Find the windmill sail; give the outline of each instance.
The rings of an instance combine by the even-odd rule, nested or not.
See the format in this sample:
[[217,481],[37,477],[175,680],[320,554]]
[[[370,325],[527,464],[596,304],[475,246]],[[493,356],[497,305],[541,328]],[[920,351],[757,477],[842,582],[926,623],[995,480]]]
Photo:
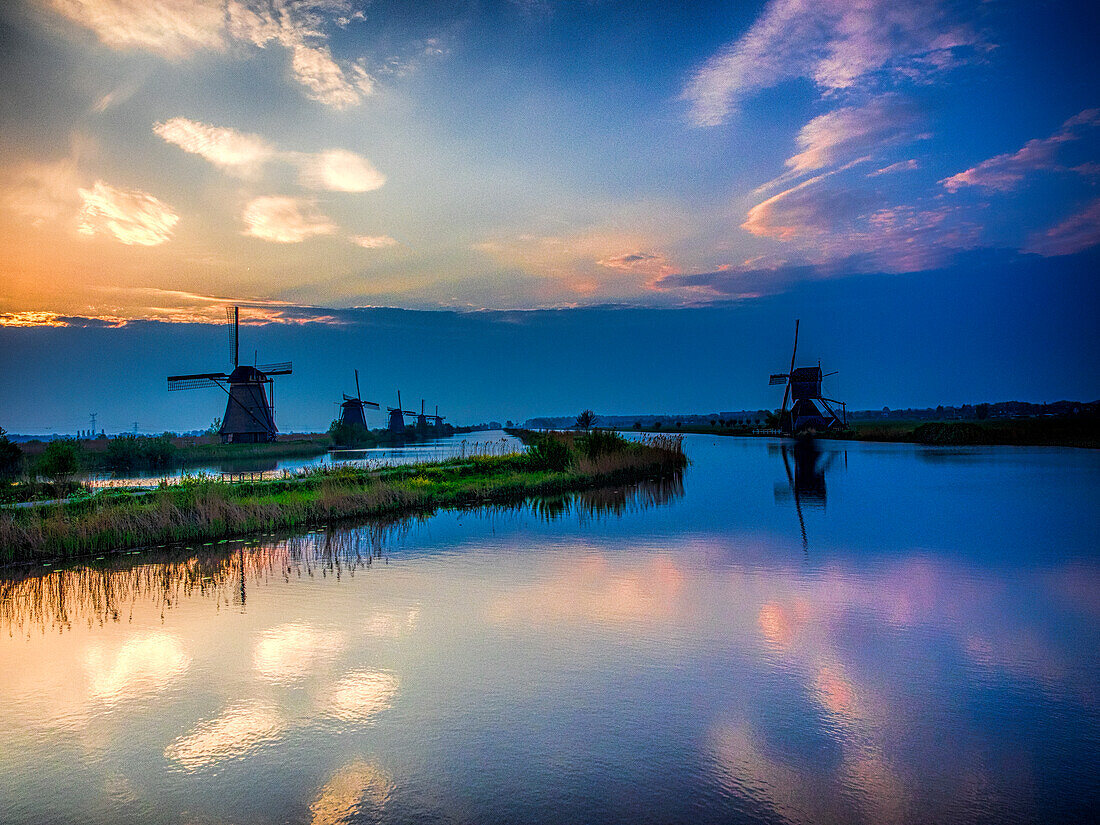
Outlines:
[[211,373],[207,374],[201,374],[174,376],[167,377],[168,391],[177,391],[222,386],[219,382],[229,378],[225,373]]
[[771,374],[769,381],[769,386],[781,385],[786,384],[788,379],[788,375],[784,374]]

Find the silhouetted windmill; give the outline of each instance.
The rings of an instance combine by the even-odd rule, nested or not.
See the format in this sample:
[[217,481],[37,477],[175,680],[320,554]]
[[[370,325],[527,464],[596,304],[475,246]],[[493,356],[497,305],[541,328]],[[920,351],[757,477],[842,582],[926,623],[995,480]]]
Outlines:
[[239,307],[233,306],[226,309],[227,321],[230,326],[230,352],[233,369],[229,374],[222,372],[172,376],[167,378],[169,391],[219,387],[228,394],[227,405],[219,433],[223,443],[257,443],[275,441],[277,430],[274,420],[274,387],[272,376],[292,374],[292,362],[284,362],[251,366],[239,366]]
[[355,373],[355,379],[357,394],[354,398],[343,393],[340,420],[342,424],[361,427],[366,429],[366,423],[364,408],[368,407],[375,410],[380,409],[380,405],[376,402],[361,400],[358,371],[356,368]]
[[422,430],[426,430],[428,426],[428,422],[431,421],[433,426],[437,428],[441,426],[444,419],[443,416],[438,415],[438,406],[435,407],[436,412],[434,415],[425,413],[425,399],[422,400],[421,410],[417,417],[418,423],[418,428]]
[[[846,405],[842,402],[824,398],[821,393],[822,380],[835,372],[823,376],[821,366],[795,368],[798,338],[799,321],[796,320],[795,337],[790,368],[788,374],[771,374],[769,385],[786,385],[780,417],[780,429],[790,434],[811,430],[822,432],[832,429],[842,429],[846,427]],[[837,416],[831,405],[840,405],[841,416]],[[792,402],[789,418],[787,414],[788,398]]]
[[387,409],[389,413],[388,430],[395,433],[404,433],[405,429],[404,415],[416,415],[415,411],[407,411],[402,409],[401,395],[400,390],[397,391],[398,403],[397,408],[389,407]]

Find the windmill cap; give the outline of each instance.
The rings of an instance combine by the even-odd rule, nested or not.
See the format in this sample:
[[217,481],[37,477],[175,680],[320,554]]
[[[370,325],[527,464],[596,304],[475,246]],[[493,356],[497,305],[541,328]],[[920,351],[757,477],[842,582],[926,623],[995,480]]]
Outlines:
[[229,383],[252,383],[266,381],[267,379],[266,375],[254,367],[250,366],[238,366],[229,376]]

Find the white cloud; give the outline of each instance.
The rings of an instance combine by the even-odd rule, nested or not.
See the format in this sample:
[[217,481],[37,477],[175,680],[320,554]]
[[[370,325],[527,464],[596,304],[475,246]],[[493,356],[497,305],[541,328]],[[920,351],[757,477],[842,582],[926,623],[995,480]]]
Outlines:
[[218,127],[179,117],[154,125],[154,132],[168,142],[175,144],[187,152],[199,155],[218,166],[238,174],[247,175],[254,174],[262,164],[271,159],[275,154],[274,148],[259,136],[239,132],[230,128]]
[[225,48],[224,27],[224,4],[213,0],[45,0],[47,5],[66,18],[94,32],[105,45],[117,49],[144,49],[176,60],[200,50],[219,50]]
[[919,168],[919,162],[915,159],[909,159],[904,161],[900,161],[881,168],[872,172],[868,173],[867,177],[875,177],[883,175],[915,170]]
[[154,125],[153,131],[165,140],[191,153],[197,154],[231,173],[246,176],[254,175],[267,162],[280,161],[298,167],[300,184],[311,189],[345,192],[365,192],[381,188],[386,183],[386,176],[378,171],[368,159],[348,150],[330,149],[316,153],[282,152],[258,135],[243,133],[231,128],[215,126],[179,117]]
[[335,149],[325,151],[312,155],[300,155],[301,169],[299,181],[309,188],[333,191],[354,192],[363,192],[375,190],[385,185],[386,177],[373,166],[366,158],[346,150]]
[[688,81],[682,95],[690,104],[690,120],[703,127],[724,123],[743,99],[787,80],[806,77],[823,91],[852,88],[880,72],[888,72],[917,81],[957,63],[962,48],[980,45],[980,39],[966,18],[975,12],[966,4],[943,0],[772,0],[748,30],[705,62]]
[[373,91],[373,81],[361,63],[352,63],[344,68],[334,59],[328,45],[327,27],[345,25],[352,13],[349,0],[193,0],[39,0],[60,15],[92,31],[106,46],[116,49],[142,49],[170,59],[184,59],[200,51],[225,51],[231,43],[246,43],[262,48],[273,42],[290,51],[292,77],[305,88],[308,97],[338,109],[354,106]]
[[298,243],[317,235],[331,235],[338,229],[327,217],[317,211],[313,200],[281,196],[264,196],[253,199],[246,205],[242,217],[246,227],[244,234],[264,240],[279,243]]
[[391,247],[399,245],[397,240],[389,236],[384,235],[378,236],[353,236],[350,238],[351,242],[363,248],[370,249],[377,249]]
[[787,160],[786,165],[795,173],[814,171],[853,157],[899,136],[913,121],[912,111],[894,96],[874,99],[863,106],[841,108],[814,118],[802,127],[796,139],[800,152]]
[[344,109],[358,104],[362,96],[370,94],[373,90],[373,81],[360,64],[352,65],[347,73],[334,61],[328,48],[324,46],[311,46],[301,43],[292,46],[292,71],[297,80],[308,90],[306,96],[337,109]]
[[179,217],[171,208],[150,194],[137,190],[118,189],[100,181],[96,181],[91,189],[79,189],[78,193],[83,203],[79,216],[78,230],[83,234],[91,236],[98,234],[108,233],[124,244],[150,246],[161,244],[169,239]]
[[1030,140],[1016,152],[997,155],[971,168],[944,179],[940,183],[949,191],[953,193],[966,186],[976,186],[999,191],[1009,191],[1022,181],[1027,174],[1039,170],[1055,170],[1076,172],[1080,174],[1091,174],[1095,171],[1093,165],[1087,164],[1066,170],[1058,161],[1058,151],[1062,144],[1078,140],[1087,129],[1100,125],[1100,109],[1088,109],[1067,120],[1058,131],[1046,138]]

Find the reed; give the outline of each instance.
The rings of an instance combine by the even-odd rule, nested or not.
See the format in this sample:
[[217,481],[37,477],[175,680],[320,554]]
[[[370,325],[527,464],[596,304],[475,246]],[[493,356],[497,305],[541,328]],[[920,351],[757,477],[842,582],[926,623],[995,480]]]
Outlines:
[[81,500],[18,510],[7,508],[0,512],[0,563],[62,557],[72,557],[175,542],[207,542],[273,530],[304,528],[342,519],[385,517],[429,512],[439,508],[467,508],[645,480],[667,478],[680,472],[686,463],[678,436],[661,436],[639,442],[607,441],[604,449],[589,457],[572,436],[550,435],[551,442],[567,452],[568,462],[558,470],[542,466],[534,452],[499,454],[495,444],[474,455],[437,463],[377,468],[344,466],[316,469],[279,479],[234,485],[207,477],[189,477],[140,496],[117,490]]

